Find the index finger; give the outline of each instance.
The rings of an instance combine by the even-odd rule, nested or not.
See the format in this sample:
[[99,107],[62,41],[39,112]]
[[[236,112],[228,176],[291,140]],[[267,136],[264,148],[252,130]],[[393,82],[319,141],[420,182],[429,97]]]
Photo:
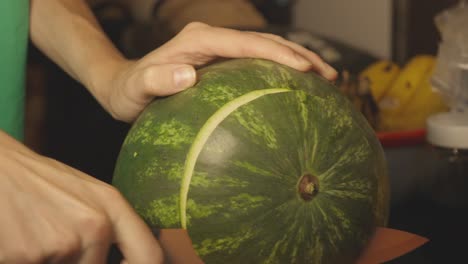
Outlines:
[[120,250],[126,263],[133,264],[144,264],[163,263],[163,252],[158,242],[150,229],[142,219],[138,215],[128,203],[124,202],[116,217],[110,217],[113,224],[114,235],[115,243]]
[[325,62],[319,55],[304,47],[296,43],[283,38],[283,37],[269,33],[253,32],[249,32],[252,34],[256,34],[263,37],[267,38],[280,43],[289,47],[299,53],[306,58],[313,64],[314,70],[329,80],[335,80],[337,77],[337,71],[332,67]]
[[183,29],[179,34],[164,45],[157,49],[152,58],[162,63],[179,63],[197,65],[203,65],[217,57],[232,58],[258,58],[267,59],[302,71],[306,71],[317,67],[314,63],[320,62],[320,59],[311,60],[290,46],[259,34],[220,27],[213,27],[202,23],[192,22]]
[[200,40],[205,51],[220,57],[235,58],[251,57],[268,59],[291,67],[301,71],[305,71],[315,67],[314,63],[318,61],[312,61],[307,58],[289,46],[258,34],[251,34],[251,32],[246,32],[225,28],[211,27],[211,31],[207,31],[207,36],[201,39]]

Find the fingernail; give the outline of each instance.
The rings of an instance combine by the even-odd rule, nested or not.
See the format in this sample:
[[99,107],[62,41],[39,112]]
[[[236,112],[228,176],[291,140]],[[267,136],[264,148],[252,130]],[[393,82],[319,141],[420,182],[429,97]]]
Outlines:
[[196,75],[196,74],[194,69],[190,67],[180,67],[175,70],[173,75],[174,79],[175,86],[177,90],[183,90],[188,88],[192,85],[193,85]]
[[328,77],[328,79],[332,79],[331,80],[336,78],[338,74],[338,73],[333,67],[326,63],[324,63],[324,70],[326,73]]

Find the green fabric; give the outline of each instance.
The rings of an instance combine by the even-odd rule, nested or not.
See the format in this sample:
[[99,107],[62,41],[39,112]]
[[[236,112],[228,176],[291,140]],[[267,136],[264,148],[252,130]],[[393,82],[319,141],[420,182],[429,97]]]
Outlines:
[[29,0],[0,0],[0,129],[6,132],[19,140],[23,140],[24,114],[24,94],[26,61],[29,19]]

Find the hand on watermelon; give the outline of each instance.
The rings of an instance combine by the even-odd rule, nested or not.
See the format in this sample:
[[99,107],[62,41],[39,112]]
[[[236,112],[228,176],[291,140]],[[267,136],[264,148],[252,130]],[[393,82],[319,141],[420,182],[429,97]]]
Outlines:
[[0,217],[0,263],[105,263],[110,245],[116,242],[128,263],[162,263],[162,250],[149,229],[117,191],[112,187],[70,167],[51,159],[38,155],[0,131],[0,206],[2,213]]
[[[134,120],[146,105],[156,96],[164,96],[173,94],[192,86],[196,80],[195,67],[203,66],[219,58],[243,58],[247,57],[268,59],[302,71],[314,70],[331,81],[337,77],[337,72],[323,61],[317,54],[297,44],[275,35],[256,32],[244,32],[236,30],[211,26],[197,22],[190,23],[175,37],[159,48],[137,61],[128,60],[119,52],[105,35],[85,1],[40,1],[31,1],[31,40],[42,52],[78,81],[84,84],[106,110],[116,119],[129,122]],[[61,15],[50,16],[50,11]]]
[[[336,78],[336,72],[315,54],[298,45],[273,35],[224,29],[197,23],[190,24],[177,36],[166,44],[137,61],[126,60],[105,36],[84,1],[31,1],[30,14],[31,38],[35,46],[79,82],[83,83],[103,106],[117,119],[131,122],[155,96],[163,96],[176,93],[193,85],[196,80],[195,68],[211,62],[218,58],[253,57],[273,60],[303,71],[314,70],[330,80]],[[106,184],[98,182],[91,177],[70,167],[32,152],[6,135],[0,132],[0,179],[0,207],[4,213],[0,218],[0,262],[12,263],[37,262],[65,263],[71,260],[82,263],[100,263],[104,261],[110,243],[116,242],[128,263],[162,263],[161,249],[150,231],[117,191]]]
[[275,61],[303,71],[313,70],[319,73],[327,79],[334,80],[337,75],[336,71],[314,53],[299,45],[272,34],[253,32],[243,32],[230,29],[215,27],[200,23],[190,23],[177,36],[159,48],[148,54],[141,60],[122,64],[121,69],[114,74],[111,82],[104,82],[102,90],[110,89],[107,93],[108,100],[100,100],[107,103],[106,108],[115,118],[125,121],[132,121],[155,96],[167,96],[181,91],[194,85],[196,78],[195,67],[205,65],[219,58],[256,57]]

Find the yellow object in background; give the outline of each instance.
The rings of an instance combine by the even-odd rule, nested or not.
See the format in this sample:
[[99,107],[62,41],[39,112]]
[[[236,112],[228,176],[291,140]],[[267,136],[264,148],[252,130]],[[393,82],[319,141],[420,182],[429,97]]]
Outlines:
[[395,63],[391,61],[387,60],[380,60],[370,65],[363,70],[359,75],[359,80],[362,82],[366,82],[370,90],[372,96],[376,102],[380,101],[385,94],[387,90],[391,87],[394,81],[398,75],[400,71],[400,67]]
[[379,109],[383,115],[394,115],[399,113],[412,99],[418,88],[431,74],[435,63],[435,57],[430,55],[417,55],[408,61],[401,70],[393,84],[388,90],[383,98],[379,102]]
[[396,64],[395,62],[387,60],[382,60],[372,63],[361,72],[358,77],[359,84],[358,95],[363,94],[370,93],[377,107],[376,113],[370,118],[366,115],[370,121],[374,120],[373,125],[377,131],[404,131],[425,128],[426,120],[430,115],[448,110],[447,106],[440,94],[433,89],[431,85],[431,80],[436,62],[435,56],[426,54],[420,54],[411,58],[402,66]]
[[[435,61],[434,57],[427,55],[420,55],[410,60],[404,68],[395,82],[392,88],[379,104],[380,109],[378,130],[387,131],[398,131],[418,129],[424,128],[426,120],[430,115],[448,110],[447,106],[440,95],[433,89],[430,81],[432,76],[435,65]],[[399,100],[399,102],[393,104],[383,100]]]

